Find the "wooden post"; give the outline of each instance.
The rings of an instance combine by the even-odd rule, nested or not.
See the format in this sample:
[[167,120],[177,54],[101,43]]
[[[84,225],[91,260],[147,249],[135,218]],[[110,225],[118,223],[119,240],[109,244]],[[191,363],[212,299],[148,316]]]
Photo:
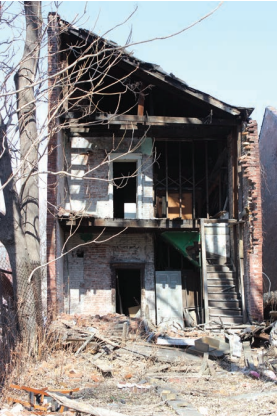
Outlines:
[[165,154],[166,170],[166,218],[168,218],[168,153],[167,140],[165,143]]
[[179,142],[179,215],[181,219],[182,217],[182,184],[181,167],[181,142]]
[[243,319],[243,323],[247,323],[247,318],[245,301],[244,282],[244,258],[243,241],[242,237],[243,231],[242,226],[243,228],[243,223],[238,223],[237,228],[237,233],[238,255],[238,276],[239,286],[241,297],[242,309]]
[[144,107],[145,97],[143,93],[141,92],[139,93],[138,104],[137,115],[139,116],[143,116],[144,114]]
[[233,213],[232,217],[234,218],[238,218],[238,166],[238,161],[237,156],[238,158],[237,151],[238,151],[237,146],[237,141],[238,135],[236,130],[234,129],[232,133],[231,139],[232,141],[232,187],[233,197],[232,195],[233,203]]
[[194,221],[196,218],[195,202],[196,198],[195,192],[195,154],[194,141],[192,141],[192,165],[193,183],[193,192],[192,196],[193,200],[193,208],[192,217]]
[[209,218],[209,180],[208,163],[208,143],[209,142],[205,141],[205,170],[206,188],[206,204],[207,218]]
[[205,318],[204,322],[207,323],[209,322],[209,318],[208,299],[208,294],[207,279],[206,258],[206,254],[205,233],[205,219],[200,219],[200,226],[201,246],[201,252],[202,272],[202,282],[203,292],[204,308]]

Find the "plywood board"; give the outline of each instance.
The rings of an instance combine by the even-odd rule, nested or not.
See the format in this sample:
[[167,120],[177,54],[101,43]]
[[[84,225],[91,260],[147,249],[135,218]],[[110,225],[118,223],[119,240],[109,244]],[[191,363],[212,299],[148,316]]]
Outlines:
[[[170,192],[168,196],[168,217],[169,219],[180,218],[179,193],[172,193]],[[192,194],[190,193],[183,193],[182,196],[181,209],[182,207],[182,219],[192,219]]]

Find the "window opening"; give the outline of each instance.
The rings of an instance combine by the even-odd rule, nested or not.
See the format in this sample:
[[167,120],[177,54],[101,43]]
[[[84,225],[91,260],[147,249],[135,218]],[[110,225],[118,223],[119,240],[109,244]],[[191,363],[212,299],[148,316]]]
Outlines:
[[[136,218],[136,203],[137,185],[136,174],[137,166],[136,162],[113,162],[113,176],[114,180],[113,193],[113,203],[114,201],[113,214],[114,218]],[[129,177],[134,174],[136,175],[133,177]]]

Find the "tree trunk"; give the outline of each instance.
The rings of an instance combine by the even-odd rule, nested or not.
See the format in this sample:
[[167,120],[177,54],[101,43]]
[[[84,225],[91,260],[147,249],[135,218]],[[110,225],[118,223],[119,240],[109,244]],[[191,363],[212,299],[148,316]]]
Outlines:
[[[15,188],[15,184],[12,179],[5,187],[3,191],[6,208],[6,215],[0,214],[0,239],[8,252],[13,274],[13,288],[14,292],[15,308],[17,315],[17,319],[18,329],[22,340],[27,347],[33,343],[36,332],[36,313],[34,293],[32,285],[28,283],[28,279],[31,269],[29,256],[25,237],[22,226],[19,199]],[[4,127],[0,116],[0,152],[2,157],[0,159],[0,178],[3,185],[12,175],[11,159]]]
[[[29,1],[25,1],[24,5],[26,25],[26,37],[24,50],[19,69],[15,76],[16,89],[19,90],[17,97],[17,105],[19,126],[21,159],[22,165],[21,175],[22,179],[21,198],[21,207],[22,225],[26,240],[32,269],[40,265],[40,248],[39,225],[39,194],[38,177],[37,173],[38,169],[38,154],[39,146],[36,122],[36,103],[33,84],[36,77],[39,56],[42,27],[41,2]],[[33,277],[38,325],[42,323],[41,273],[41,272],[38,270]]]

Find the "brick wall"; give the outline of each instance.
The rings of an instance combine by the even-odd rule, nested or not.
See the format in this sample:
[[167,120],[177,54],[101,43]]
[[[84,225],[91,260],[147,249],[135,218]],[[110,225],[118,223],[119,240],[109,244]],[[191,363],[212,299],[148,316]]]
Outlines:
[[[110,166],[112,162],[108,163],[108,159],[107,154],[114,148],[117,153],[127,154],[131,143],[131,140],[127,138],[123,140],[121,138],[113,139],[111,137],[101,138],[86,138],[74,137],[66,144],[66,154],[67,162],[70,172],[76,177],[68,178],[69,194],[66,200],[65,208],[69,210],[78,211],[83,210],[100,218],[113,218],[113,198],[112,189],[109,185],[108,179]],[[142,187],[141,204],[142,208],[139,217],[146,219],[153,218],[153,172],[152,157],[143,152],[143,147],[139,146],[133,155],[141,154],[141,160],[142,168],[137,179],[141,181]],[[139,139],[134,139],[132,142],[132,148],[138,145]],[[84,179],[80,178],[85,174],[89,179]]]
[[250,320],[256,320],[261,321],[263,318],[263,287],[262,264],[262,245],[263,241],[262,230],[262,216],[261,193],[261,170],[258,139],[257,122],[250,120],[242,134],[242,143],[241,156],[239,160],[242,167],[243,179],[243,198],[244,218],[245,222],[244,227],[244,278],[246,297],[246,304]]
[[[141,307],[143,314],[148,309],[150,318],[155,321],[154,252],[153,236],[148,233],[139,233],[124,233],[113,238],[110,238],[115,234],[105,233],[100,240],[110,240],[99,244],[93,243],[73,250],[66,258],[64,262],[64,278],[65,300],[64,307],[66,312],[70,313],[97,314],[101,315],[115,311],[115,302],[112,289],[115,289],[115,283],[113,280],[113,273],[112,264],[132,264],[141,265],[144,270],[144,276],[143,301]],[[78,234],[71,238],[67,245],[67,249],[73,248],[89,239],[96,238],[97,234]],[[83,257],[78,257],[78,249],[83,251]]]

